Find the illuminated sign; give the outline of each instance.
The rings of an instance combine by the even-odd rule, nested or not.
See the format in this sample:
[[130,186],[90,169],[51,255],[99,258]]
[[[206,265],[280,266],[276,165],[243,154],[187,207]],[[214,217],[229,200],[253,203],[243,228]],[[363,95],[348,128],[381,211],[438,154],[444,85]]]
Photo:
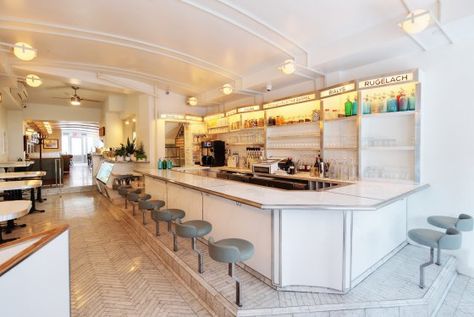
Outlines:
[[380,77],[372,79],[362,80],[358,82],[358,87],[359,89],[366,88],[377,87],[386,85],[395,84],[406,82],[413,81],[414,76],[413,73],[402,73],[404,74],[399,74],[390,76]]
[[191,121],[195,121],[202,122],[203,120],[203,118],[199,116],[187,115],[186,114],[185,119]]
[[236,114],[237,113],[237,109],[233,109],[233,110],[228,111],[224,114],[226,114],[226,116],[230,116]]
[[254,111],[260,110],[260,106],[258,105],[253,105],[251,106],[241,107],[236,110],[240,113]]
[[300,103],[309,101],[317,99],[316,98],[316,94],[310,94],[306,95],[298,96],[282,100],[271,102],[263,105],[263,109],[268,109],[283,106]]
[[215,119],[219,119],[224,117],[224,113],[218,113],[220,114],[216,114],[205,116],[204,119],[205,121]]
[[180,114],[162,114],[161,113],[160,118],[163,119],[180,120],[184,120],[185,116]]
[[353,82],[344,85],[338,86],[324,90],[323,89],[320,93],[320,97],[323,98],[332,96],[349,92],[355,90],[355,85]]

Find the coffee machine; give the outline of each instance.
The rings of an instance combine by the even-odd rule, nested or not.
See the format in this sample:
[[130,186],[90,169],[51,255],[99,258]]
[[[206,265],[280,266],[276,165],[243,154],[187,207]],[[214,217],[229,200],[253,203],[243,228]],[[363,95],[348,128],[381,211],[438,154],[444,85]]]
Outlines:
[[216,141],[203,141],[201,144],[201,151],[202,155],[201,166],[225,166],[225,142],[218,140]]

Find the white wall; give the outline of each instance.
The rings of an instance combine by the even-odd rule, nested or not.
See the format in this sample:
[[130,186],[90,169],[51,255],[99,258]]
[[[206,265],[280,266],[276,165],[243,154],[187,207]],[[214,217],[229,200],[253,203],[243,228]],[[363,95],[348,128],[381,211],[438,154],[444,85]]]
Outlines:
[[4,107],[0,104],[0,162],[8,160],[8,148],[4,149],[4,146],[8,147],[8,136],[4,135],[7,131],[7,112]]
[[106,112],[104,115],[105,130],[104,145],[105,148],[116,147],[123,143],[123,123],[119,112]]
[[8,160],[15,161],[19,158],[23,158],[24,151],[23,144],[23,136],[24,132],[23,119],[23,112],[20,110],[7,110],[7,126],[8,148]]

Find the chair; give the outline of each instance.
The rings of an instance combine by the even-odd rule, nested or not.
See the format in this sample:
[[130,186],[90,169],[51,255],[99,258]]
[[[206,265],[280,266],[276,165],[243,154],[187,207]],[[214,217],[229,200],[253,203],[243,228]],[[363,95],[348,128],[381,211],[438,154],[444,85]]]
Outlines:
[[183,223],[177,222],[175,225],[175,232],[173,232],[173,249],[176,253],[178,250],[177,236],[191,239],[191,244],[192,250],[198,254],[198,272],[203,274],[203,268],[204,266],[202,253],[197,249],[196,244],[196,238],[202,237],[206,235],[211,232],[212,226],[209,222],[201,220],[192,220]]
[[141,191],[141,189],[135,189],[130,186],[122,186],[118,188],[118,194],[124,198],[125,208],[126,210],[128,207],[127,202],[128,202],[127,198],[129,193],[135,192],[136,193],[140,193]]
[[[450,228],[454,228],[460,231],[464,231],[465,232],[473,230],[473,220],[472,216],[465,214],[461,214],[457,217],[441,216],[431,216],[427,218],[428,223],[439,228],[446,229]],[[436,264],[441,266],[440,251],[441,250],[437,250],[437,260]]]
[[132,206],[132,214],[135,215],[135,207],[138,205],[139,201],[152,199],[151,198],[151,195],[147,194],[142,194],[140,189],[140,192],[132,192],[128,193],[127,198],[127,199],[130,203]]
[[165,204],[166,203],[162,200],[140,200],[138,204],[139,208],[140,211],[141,209],[143,216],[143,223],[145,226],[146,222],[145,215],[146,211],[148,211],[152,212],[153,210],[157,210],[164,206]]
[[430,247],[430,261],[420,265],[420,282],[419,284],[420,288],[424,288],[424,268],[434,263],[434,248],[438,248],[438,258],[440,258],[440,252],[442,249],[449,250],[456,250],[460,248],[462,242],[462,238],[461,234],[457,229],[453,228],[448,228],[445,233],[439,231],[428,229],[413,229],[408,232],[408,235],[410,239],[422,245]]
[[151,214],[152,218],[156,223],[156,236],[160,236],[159,225],[159,221],[163,221],[168,223],[168,232],[171,231],[171,223],[176,220],[181,219],[185,217],[185,213],[183,210],[177,209],[166,209],[162,210],[157,209],[153,210],[152,210]]
[[251,258],[254,253],[254,247],[252,243],[246,240],[234,238],[219,240],[221,241],[214,242],[213,238],[209,238],[208,242],[209,254],[212,259],[218,262],[228,263],[228,275],[234,279],[236,283],[236,298],[235,303],[240,307],[242,307],[241,300],[241,287],[240,280],[235,275],[235,263],[245,261]]

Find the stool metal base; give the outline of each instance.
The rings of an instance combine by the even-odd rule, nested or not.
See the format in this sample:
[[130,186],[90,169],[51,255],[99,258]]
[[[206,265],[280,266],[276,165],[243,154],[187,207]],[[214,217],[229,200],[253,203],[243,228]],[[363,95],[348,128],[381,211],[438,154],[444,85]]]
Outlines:
[[241,298],[241,285],[240,281],[235,275],[235,264],[233,263],[228,263],[228,275],[234,279],[236,284],[236,289],[235,302],[238,307],[242,307]]
[[[428,266],[432,265],[434,262],[434,248],[430,248],[430,261],[427,262],[421,265],[420,266],[420,281],[419,286],[422,290],[425,286],[424,281],[424,269]],[[439,256],[439,253],[438,254]]]

